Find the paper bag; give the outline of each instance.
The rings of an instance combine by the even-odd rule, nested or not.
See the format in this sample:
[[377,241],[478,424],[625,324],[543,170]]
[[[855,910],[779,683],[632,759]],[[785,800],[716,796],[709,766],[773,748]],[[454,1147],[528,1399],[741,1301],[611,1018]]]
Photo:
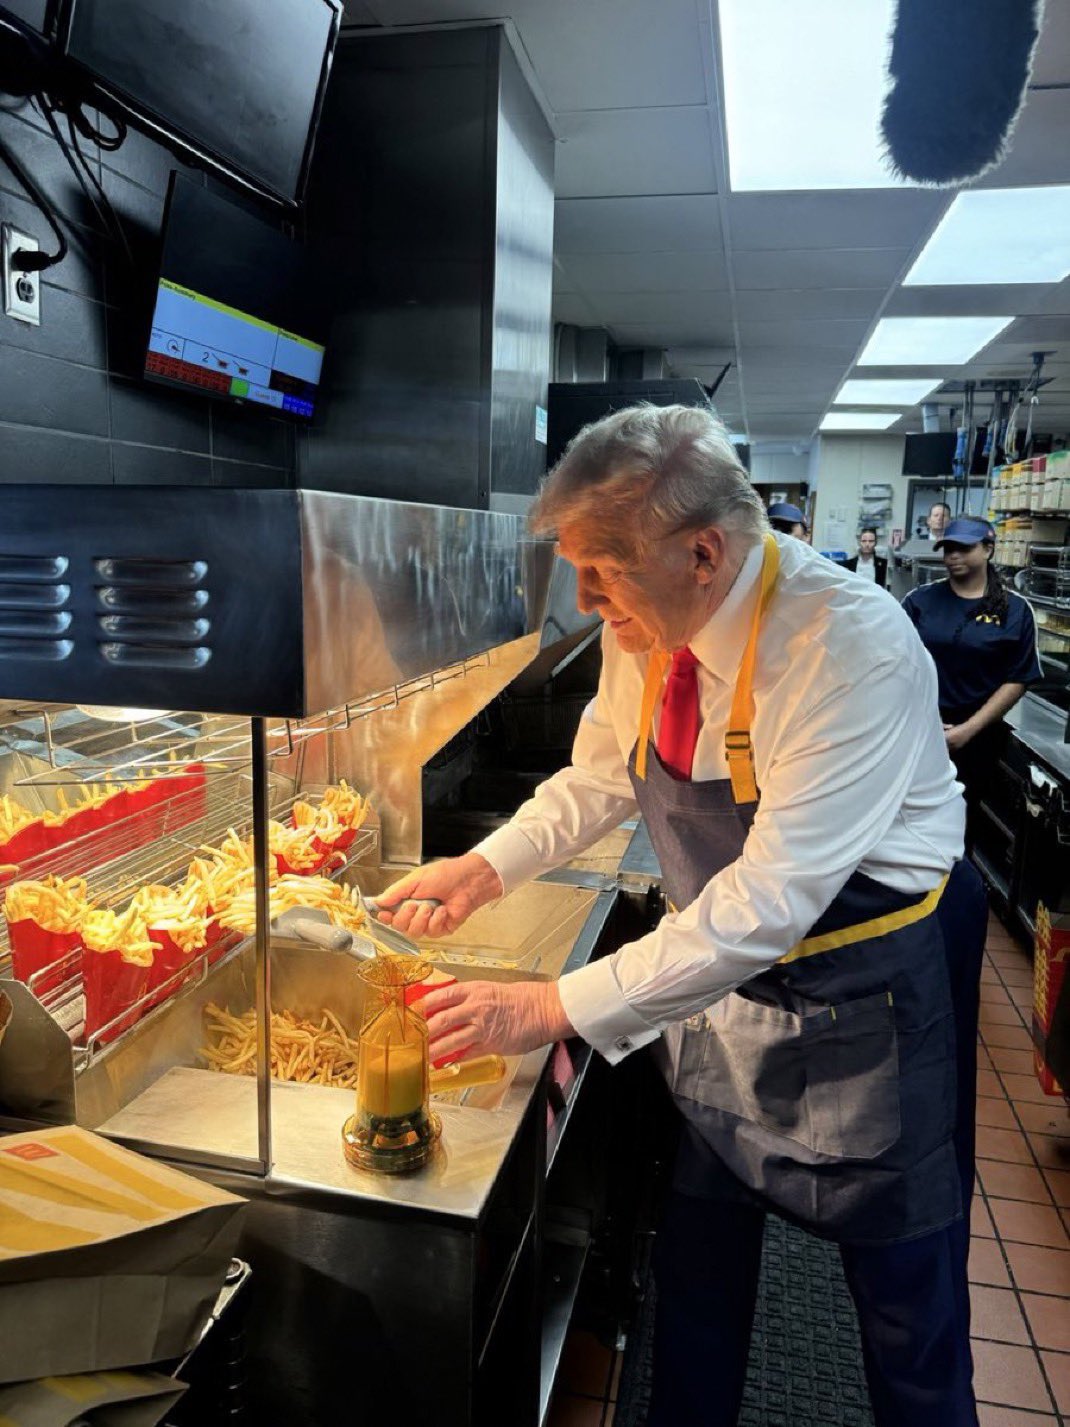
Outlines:
[[71,1427],[74,1423],[88,1422],[94,1427],[155,1427],[186,1390],[184,1384],[152,1372],[101,1372],[93,1374],[44,1378],[0,1388],[0,1423],[5,1427]]
[[0,1383],[139,1365],[178,1358],[195,1345],[213,1307],[237,1242],[243,1200],[73,1126],[0,1138]]

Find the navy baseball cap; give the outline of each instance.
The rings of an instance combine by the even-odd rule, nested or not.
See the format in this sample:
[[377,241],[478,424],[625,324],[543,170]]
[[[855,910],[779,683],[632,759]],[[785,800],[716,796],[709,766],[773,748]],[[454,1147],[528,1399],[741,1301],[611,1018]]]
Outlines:
[[770,505],[767,514],[770,519],[780,519],[800,524],[805,524],[805,519],[802,511],[795,505],[783,502],[779,502]]
[[950,542],[966,546],[974,545],[986,540],[994,542],[996,538],[995,529],[988,521],[977,517],[962,516],[952,519],[944,529],[939,540],[933,543],[933,549],[938,550],[946,543]]

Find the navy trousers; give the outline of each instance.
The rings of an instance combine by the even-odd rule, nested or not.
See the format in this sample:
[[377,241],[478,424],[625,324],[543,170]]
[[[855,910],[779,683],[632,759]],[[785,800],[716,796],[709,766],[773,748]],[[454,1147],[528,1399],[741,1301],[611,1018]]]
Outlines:
[[[955,1142],[964,1209],[963,1219],[942,1230],[906,1243],[874,1246],[840,1245],[845,1277],[858,1314],[868,1386],[877,1427],[977,1427],[969,1337],[968,1249],[970,1204],[974,1178],[974,1128],[979,977],[987,923],[987,906],[979,876],[969,863],[959,863],[938,908],[956,1017],[958,1091]],[[758,1204],[716,1202],[675,1190],[670,1194],[656,1242],[654,1268],[658,1294],[654,1350],[654,1394],[647,1427],[736,1427],[742,1398],[759,1275],[765,1212]],[[691,1158],[708,1152],[686,1125],[680,1155]]]

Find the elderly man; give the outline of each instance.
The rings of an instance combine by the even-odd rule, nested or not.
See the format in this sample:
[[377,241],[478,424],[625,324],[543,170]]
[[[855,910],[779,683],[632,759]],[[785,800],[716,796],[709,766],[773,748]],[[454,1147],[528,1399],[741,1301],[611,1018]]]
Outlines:
[[[613,1063],[654,1041],[684,1121],[680,1154],[658,1244],[654,1403],[649,1423],[665,1427],[732,1427],[739,1413],[766,1211],[772,1210],[839,1244],[858,1313],[875,1416],[880,1427],[976,1427],[969,1346],[965,1216],[972,1191],[973,1062],[980,959],[986,916],[980,881],[962,857],[963,811],[937,710],[935,671],[909,621],[893,601],[791,538],[775,535],[720,423],[701,409],[637,407],[582,430],[545,484],[531,515],[535,530],[556,532],[562,556],[576,567],[581,608],[602,613],[604,662],[598,693],[583,717],[570,766],[547,780],[511,821],[469,854],[412,873],[385,895],[398,927],[431,935],[455,929],[477,906],[571,857],[640,808],[660,861],[669,911],[653,932],[554,984],[459,984],[426,997],[434,1053],[520,1052],[578,1033]],[[439,898],[439,908],[417,907],[412,898]]]

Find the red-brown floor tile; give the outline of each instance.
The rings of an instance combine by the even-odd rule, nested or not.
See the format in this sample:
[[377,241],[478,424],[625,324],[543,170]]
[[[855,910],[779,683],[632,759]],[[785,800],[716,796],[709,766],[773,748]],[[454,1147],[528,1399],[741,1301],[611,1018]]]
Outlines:
[[1063,1414],[1070,1413],[1070,1355],[1056,1352],[1044,1351],[1041,1356],[1059,1412]]
[[[1024,1291],[1070,1297],[1070,1251],[1040,1247],[1012,1242],[1007,1242],[1004,1247],[1017,1287]],[[977,1281],[995,1281],[990,1279],[980,1279]],[[987,1241],[979,1240],[977,1244],[983,1244]]]
[[1020,1101],[1032,1103],[1048,1103],[1052,1097],[1047,1096],[1033,1073],[1027,1075],[1002,1072],[999,1076],[1006,1093],[1012,1101]]
[[1022,1294],[1022,1300],[1033,1335],[1039,1347],[1061,1351],[1070,1351],[1070,1300],[1046,1295],[1032,1294]]
[[978,1414],[980,1427],[1057,1427],[1057,1418],[1049,1414],[1040,1414],[1015,1408],[1009,1408],[990,1404],[978,1403]]
[[975,1115],[976,1125],[1014,1130],[1019,1128],[1012,1105],[1006,1098],[995,1098],[979,1095],[976,1102]]
[[990,1052],[995,1048],[1021,1050],[1032,1056],[1033,1043],[1029,1033],[1019,1019],[1017,1025],[999,1024],[989,1024],[981,1027],[981,1034]]
[[989,1053],[993,1065],[997,1070],[1020,1074],[1026,1074],[1031,1073],[1033,1066],[1032,1049],[1024,1048],[1020,1049],[997,1046],[989,1046]]
[[990,951],[989,955],[995,968],[1000,974],[1006,984],[1012,984],[1007,980],[1008,975],[1017,978],[1031,975],[1032,969],[1030,960],[1023,954],[1015,950],[1001,948]]
[[1005,1000],[999,1004],[985,1001],[982,997],[979,1014],[979,1023],[982,1027],[1000,1024],[1013,1026],[1020,1029],[1022,1023],[1021,1016],[1016,1006],[1014,1006],[1006,992],[1002,992]]
[[1057,1208],[1050,1205],[989,1197],[988,1204],[999,1237],[1005,1241],[1070,1250],[1070,1238]]
[[620,1382],[624,1359],[624,1352],[616,1352],[612,1375],[609,1396],[611,1401],[616,1401],[619,1396],[619,1392]]
[[989,1068],[979,1066],[977,1072],[977,1095],[1004,1098],[1006,1094],[1002,1080],[997,1072]]
[[985,1160],[978,1160],[977,1171],[987,1195],[991,1198],[1026,1201],[1039,1204],[1050,1205],[1051,1199],[1041,1171],[1031,1165],[1027,1165]]
[[975,1193],[971,1205],[971,1226],[970,1231],[972,1237],[994,1238],[996,1236],[990,1213],[983,1197],[980,1193]]
[[986,1007],[1007,1007],[1012,1004],[1008,993],[1001,983],[997,981],[986,982],[982,981],[980,989],[980,1002],[982,1011]]
[[1033,1160],[1028,1144],[1024,1135],[1018,1131],[1013,1131],[984,1126],[979,1126],[977,1130],[976,1151],[978,1157],[1022,1164],[1032,1164]]
[[1050,1098],[1044,1104],[1033,1102],[1021,1102],[1016,1105],[1016,1111],[1024,1129],[1030,1133],[1043,1134],[1070,1139],[1070,1117],[1063,1102]]
[[980,975],[980,981],[982,986],[997,986],[1002,987],[1003,983],[997,970],[989,964],[985,964],[982,968]]
[[1046,1181],[1056,1203],[1063,1207],[1070,1207],[1070,1170],[1056,1170],[1046,1169],[1044,1173]]
[[603,1399],[607,1391],[611,1375],[613,1353],[586,1330],[570,1329],[562,1356],[558,1381],[560,1389],[567,1393],[579,1393]]
[[979,1400],[1041,1411],[1052,1406],[1036,1354],[1032,1348],[976,1340],[973,1344],[975,1394]]
[[566,1394],[560,1394],[555,1396],[548,1413],[547,1427],[602,1427],[604,1408],[603,1401]]
[[612,1427],[615,1417],[616,1409],[616,1405],[615,1401],[610,1401],[605,1410],[605,1415],[603,1419],[602,1427]]
[[1059,1169],[1065,1170],[1070,1169],[1070,1140],[1060,1136],[1031,1133],[1027,1138],[1037,1162],[1044,1168]]
[[986,1284],[999,1287],[1009,1287],[1011,1281],[999,1242],[994,1239],[977,1238],[971,1242],[969,1258],[969,1279],[971,1283]]
[[1032,968],[1026,964],[1020,967],[1008,966],[996,968],[1004,985],[1010,990],[1017,988],[1026,989],[1032,993],[1034,985],[1034,976]]
[[972,1284],[970,1290],[971,1312],[971,1336],[976,1339],[991,1340],[1024,1345],[1029,1345],[1028,1331],[1016,1295],[1012,1290],[977,1284]]

